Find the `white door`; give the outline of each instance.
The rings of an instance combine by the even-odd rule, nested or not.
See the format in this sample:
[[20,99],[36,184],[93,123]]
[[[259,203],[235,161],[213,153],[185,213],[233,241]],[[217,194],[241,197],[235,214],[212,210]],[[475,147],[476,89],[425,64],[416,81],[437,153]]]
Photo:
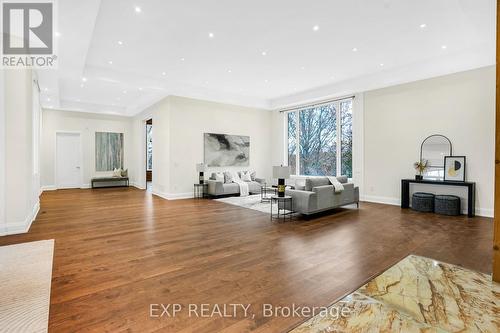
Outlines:
[[57,188],[80,188],[82,183],[81,162],[81,152],[80,133],[57,133],[56,142],[56,182]]

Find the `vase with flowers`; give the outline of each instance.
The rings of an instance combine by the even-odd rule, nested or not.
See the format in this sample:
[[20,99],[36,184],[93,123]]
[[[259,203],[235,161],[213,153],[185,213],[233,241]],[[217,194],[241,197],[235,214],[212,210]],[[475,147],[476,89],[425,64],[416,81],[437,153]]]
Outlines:
[[427,169],[428,165],[428,161],[424,159],[414,163],[413,165],[415,169],[418,173],[415,177],[416,180],[422,180],[424,171]]

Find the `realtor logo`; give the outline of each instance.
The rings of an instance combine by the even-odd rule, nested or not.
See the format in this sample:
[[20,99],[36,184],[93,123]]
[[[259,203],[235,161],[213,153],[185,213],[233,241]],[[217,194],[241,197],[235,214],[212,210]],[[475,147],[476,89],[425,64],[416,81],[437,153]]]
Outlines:
[[36,2],[26,2],[10,1],[2,3],[2,19],[3,17],[2,30],[3,36],[2,51],[3,55],[2,62],[3,67],[54,67],[54,62],[57,58],[54,54],[54,5],[52,1]]

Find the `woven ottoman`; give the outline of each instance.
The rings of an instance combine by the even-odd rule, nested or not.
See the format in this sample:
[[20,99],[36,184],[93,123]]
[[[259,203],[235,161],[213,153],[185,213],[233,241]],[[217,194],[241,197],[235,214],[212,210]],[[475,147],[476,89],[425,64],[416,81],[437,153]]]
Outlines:
[[461,214],[460,203],[460,199],[458,196],[450,195],[436,195],[434,201],[435,213],[443,215],[448,215],[455,216]]
[[424,212],[433,212],[434,210],[434,194],[422,192],[417,192],[412,195],[412,209],[417,211]]

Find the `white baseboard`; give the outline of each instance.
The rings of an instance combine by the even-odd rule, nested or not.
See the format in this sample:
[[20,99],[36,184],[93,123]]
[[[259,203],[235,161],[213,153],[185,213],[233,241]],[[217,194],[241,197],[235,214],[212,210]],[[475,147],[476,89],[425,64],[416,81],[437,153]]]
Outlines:
[[143,190],[147,189],[141,184],[136,182],[130,182],[130,184],[128,185],[135,187],[139,189]]
[[40,209],[40,203],[41,202],[37,201],[34,206],[31,213],[27,217],[24,221],[17,222],[10,222],[12,223],[7,222],[4,230],[0,230],[0,236],[19,234],[28,232]]
[[[360,201],[370,202],[384,204],[399,206],[401,205],[401,201],[400,198],[385,197],[379,196],[360,196]],[[494,215],[494,210],[492,209],[476,207],[476,212],[475,212],[477,216],[486,217],[491,217],[491,219]],[[467,210],[465,206],[462,212],[463,214],[467,214]]]
[[193,193],[189,192],[185,193],[178,193],[172,194],[155,191],[153,189],[152,194],[160,197],[167,200],[173,200],[188,199],[193,198]]
[[55,185],[45,185],[47,186],[42,186],[41,188],[41,192],[48,191],[52,191],[57,190],[57,186]]

